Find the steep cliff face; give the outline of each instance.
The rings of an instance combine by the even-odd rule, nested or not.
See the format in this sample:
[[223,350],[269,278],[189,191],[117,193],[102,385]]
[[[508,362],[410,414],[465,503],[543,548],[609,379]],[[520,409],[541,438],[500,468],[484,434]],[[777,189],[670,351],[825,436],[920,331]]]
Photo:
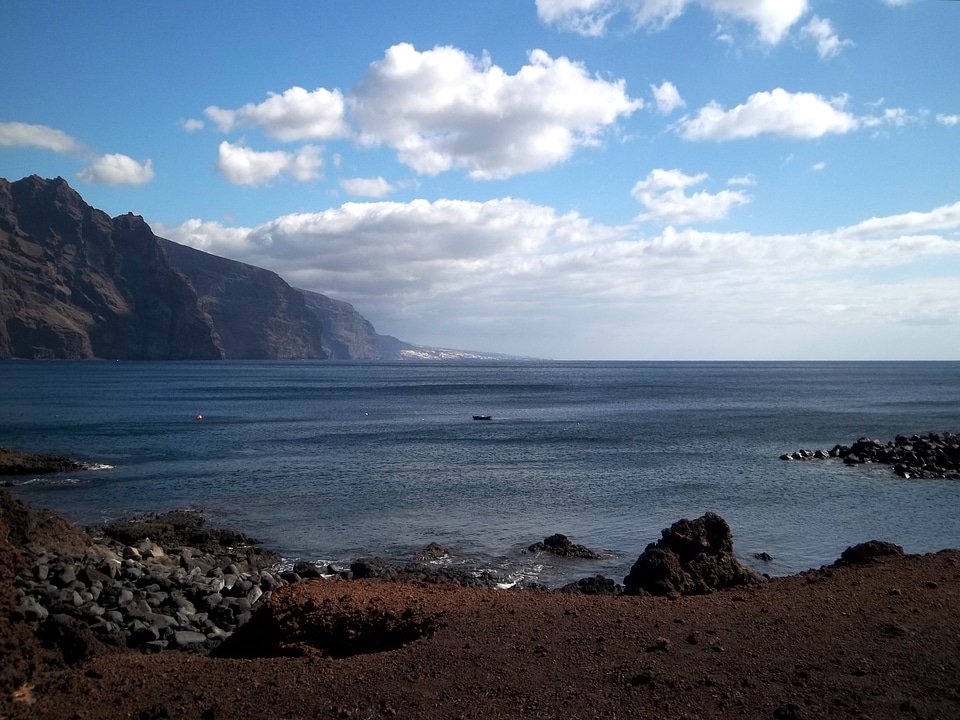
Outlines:
[[402,358],[403,351],[414,347],[391,336],[379,335],[372,324],[367,320],[349,303],[332,299],[324,295],[300,289],[309,310],[313,311],[321,324],[324,347],[331,359],[346,360],[392,360]]
[[243,359],[299,359],[328,357],[321,339],[321,322],[307,306],[301,292],[292,288],[273,272],[209,254],[161,238],[160,242],[171,262],[189,281],[198,294],[200,307],[211,319],[218,333],[226,358]]
[[86,204],[63,179],[47,180],[34,176],[12,183],[0,178],[0,357],[43,358],[180,359],[216,359],[225,356],[210,318],[201,311],[196,294],[187,280],[171,266],[148,226],[138,216],[128,215],[114,219]]
[[227,359],[311,359],[366,360],[478,358],[483,355],[415,346],[381,334],[349,304],[312,292],[294,289],[273,272],[198,251],[155,236],[141,217],[129,214],[113,218],[89,206],[61,177],[51,181],[33,176],[12,183],[0,178],[0,358],[128,359],[132,360]]

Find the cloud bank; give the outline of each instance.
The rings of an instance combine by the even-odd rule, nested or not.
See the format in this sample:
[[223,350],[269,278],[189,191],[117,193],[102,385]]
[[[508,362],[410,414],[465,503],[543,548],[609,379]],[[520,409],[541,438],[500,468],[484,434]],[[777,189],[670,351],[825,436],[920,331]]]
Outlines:
[[[927,265],[960,264],[960,202],[923,212],[876,218],[830,232],[783,235],[707,232],[669,227],[650,237],[635,226],[608,226],[530,202],[506,198],[482,203],[456,200],[350,203],[323,212],[287,215],[256,227],[240,228],[196,220],[156,230],[162,235],[208,252],[271,268],[293,284],[352,302],[376,323],[400,335],[426,324],[457,347],[479,347],[540,356],[564,357],[563,347],[589,346],[593,335],[616,357],[615,337],[648,336],[650,344],[623,341],[624,358],[682,356],[685,349],[679,327],[697,335],[697,348],[715,339],[716,358],[752,355],[733,345],[734,339],[763,333],[768,340],[783,335],[783,342],[767,342],[765,346],[788,357],[831,356],[800,344],[802,337],[822,335],[824,322],[854,336],[885,337],[882,327],[898,325],[912,333],[922,328],[960,325],[960,289],[949,275],[931,277]],[[712,202],[715,216],[738,203],[722,193],[700,201],[682,197],[683,190],[702,183],[706,177],[660,170],[637,185],[652,197],[650,213],[707,215]],[[530,347],[529,337],[547,337],[555,329],[557,345]],[[871,267],[897,270],[872,276],[864,271]]]

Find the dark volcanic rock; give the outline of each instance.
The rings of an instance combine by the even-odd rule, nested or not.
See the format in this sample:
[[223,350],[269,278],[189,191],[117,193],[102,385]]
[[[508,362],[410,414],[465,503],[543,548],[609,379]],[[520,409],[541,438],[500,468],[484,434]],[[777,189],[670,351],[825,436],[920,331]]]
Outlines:
[[870,564],[884,558],[904,556],[904,549],[900,546],[886,541],[873,540],[859,544],[846,548],[834,565],[857,565]]
[[613,580],[600,575],[590,577],[586,577],[563,586],[557,591],[563,593],[589,595],[616,595],[620,593],[622,588]]
[[6,475],[43,474],[84,470],[88,466],[64,456],[34,454],[18,452],[0,446],[0,475]]
[[582,545],[573,543],[567,536],[558,533],[545,538],[543,541],[534,544],[528,547],[528,552],[547,552],[562,557],[566,557],[586,559],[600,559],[604,556]]
[[715,513],[709,512],[694,520],[682,519],[663,531],[661,539],[657,543],[648,545],[624,580],[624,593],[633,595],[645,592],[655,595],[679,594],[683,595],[702,594],[738,586],[760,584],[765,578],[741,564],[734,555],[732,533],[726,521]]

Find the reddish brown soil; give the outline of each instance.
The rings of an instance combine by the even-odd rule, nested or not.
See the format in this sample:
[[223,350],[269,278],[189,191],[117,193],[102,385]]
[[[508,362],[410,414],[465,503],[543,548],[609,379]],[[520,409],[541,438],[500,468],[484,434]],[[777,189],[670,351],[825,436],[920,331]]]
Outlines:
[[[177,654],[100,656],[75,669],[41,673],[6,704],[10,718],[201,718],[711,718],[959,718],[960,706],[960,552],[946,551],[934,555],[897,557],[871,566],[828,569],[777,580],[759,588],[671,600],[651,597],[592,597],[355,582],[317,581],[285,589],[268,604],[277,635],[288,639],[286,650],[303,656],[253,659],[218,659]],[[311,629],[349,615],[401,617],[406,607],[414,618],[437,618],[436,630],[395,650],[335,659],[321,656],[312,643]]]

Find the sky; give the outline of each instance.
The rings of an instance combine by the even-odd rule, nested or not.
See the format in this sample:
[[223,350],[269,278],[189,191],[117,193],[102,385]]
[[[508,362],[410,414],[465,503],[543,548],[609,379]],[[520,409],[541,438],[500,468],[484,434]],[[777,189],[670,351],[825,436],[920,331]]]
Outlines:
[[379,331],[416,344],[563,360],[959,360],[960,344],[960,3],[955,0],[322,0],[274,3],[0,0],[0,40],[8,68],[0,76],[0,177],[64,177],[90,204],[112,215],[141,214],[158,235],[214,254],[274,270],[292,285],[352,303]]

